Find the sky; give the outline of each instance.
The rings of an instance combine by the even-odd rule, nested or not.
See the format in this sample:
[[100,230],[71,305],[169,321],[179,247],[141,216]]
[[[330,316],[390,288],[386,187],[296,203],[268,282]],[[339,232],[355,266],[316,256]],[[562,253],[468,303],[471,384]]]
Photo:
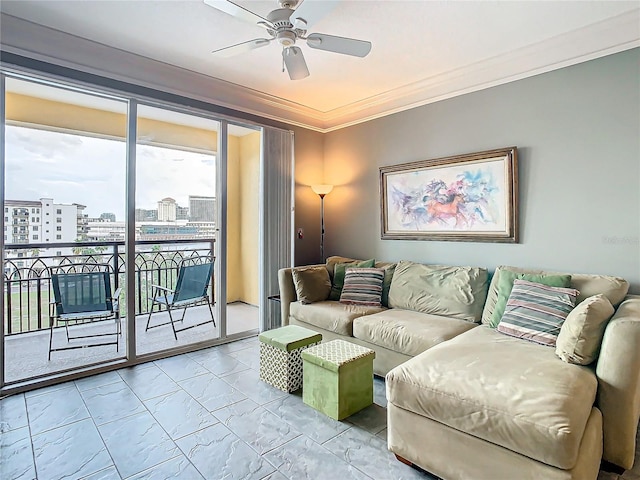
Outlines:
[[[77,203],[87,206],[84,212],[90,217],[99,217],[102,212],[115,213],[117,220],[125,220],[126,142],[13,126],[6,126],[6,151],[5,198],[12,200],[38,200],[43,197],[53,198],[54,202],[66,204]],[[136,157],[136,208],[155,209],[158,201],[166,197],[173,197],[180,206],[188,207],[188,195],[215,196],[215,156],[158,147],[138,145]]]

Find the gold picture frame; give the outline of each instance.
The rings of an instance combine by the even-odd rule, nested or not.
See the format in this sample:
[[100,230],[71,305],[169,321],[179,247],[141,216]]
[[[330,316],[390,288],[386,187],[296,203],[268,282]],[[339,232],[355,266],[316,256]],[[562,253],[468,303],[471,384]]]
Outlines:
[[390,166],[380,167],[381,219],[381,239],[518,243],[518,194],[517,147],[507,147],[499,149]]

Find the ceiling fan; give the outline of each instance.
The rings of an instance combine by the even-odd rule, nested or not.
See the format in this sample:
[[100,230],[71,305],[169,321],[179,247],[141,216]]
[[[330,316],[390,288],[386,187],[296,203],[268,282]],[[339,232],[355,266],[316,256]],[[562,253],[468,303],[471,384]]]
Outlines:
[[275,40],[283,47],[283,72],[285,67],[292,80],[300,80],[310,75],[301,49],[295,45],[297,40],[304,40],[310,48],[359,57],[364,57],[371,51],[371,42],[319,33],[306,34],[308,26],[322,17],[335,7],[338,1],[316,0],[305,0],[298,6],[300,0],[279,0],[279,8],[272,11],[265,18],[229,0],[204,0],[204,3],[223,12],[250,23],[265,28],[271,38],[258,38],[213,51],[213,54],[222,57],[228,57],[253,50],[268,45]]

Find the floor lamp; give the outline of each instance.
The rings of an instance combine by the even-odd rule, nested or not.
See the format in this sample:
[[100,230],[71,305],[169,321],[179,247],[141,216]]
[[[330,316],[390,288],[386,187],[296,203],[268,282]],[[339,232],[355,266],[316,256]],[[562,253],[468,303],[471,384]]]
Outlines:
[[324,222],[324,197],[333,190],[333,185],[321,184],[323,185],[312,185],[311,187],[314,192],[320,197],[321,201],[321,241],[320,245],[321,257],[321,262],[325,262],[324,253],[324,237],[325,233]]

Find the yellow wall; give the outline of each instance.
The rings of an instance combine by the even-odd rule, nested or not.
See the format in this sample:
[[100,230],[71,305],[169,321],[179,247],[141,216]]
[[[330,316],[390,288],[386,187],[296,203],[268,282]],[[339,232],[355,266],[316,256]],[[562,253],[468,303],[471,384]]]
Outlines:
[[[126,135],[126,104],[122,103],[122,113],[113,112],[7,92],[6,105],[6,117],[8,121],[26,125],[33,125],[40,129],[47,128],[57,131],[66,131],[117,139],[124,139]],[[137,124],[138,143],[173,148],[185,148],[196,151],[213,152],[217,151],[217,132],[209,130],[139,117]]]
[[254,305],[259,303],[259,284],[258,269],[259,239],[258,235],[260,198],[259,197],[259,178],[261,134],[257,132],[241,137],[229,136],[228,147],[227,182],[227,262],[227,303],[238,301]]
[[137,128],[138,143],[171,148],[186,148],[202,152],[217,152],[217,132],[211,130],[182,125],[139,117]]
[[36,126],[41,129],[46,127],[59,131],[69,131],[100,135],[112,138],[126,138],[126,113],[127,105],[122,102],[122,113],[112,112],[104,110],[85,107],[8,92],[6,92],[6,121]]
[[241,269],[243,281],[243,301],[257,306],[259,302],[259,267],[258,263],[259,249],[259,238],[258,234],[260,202],[259,192],[260,172],[260,157],[261,135],[258,131],[240,138],[241,193],[241,217],[240,221],[241,229]]
[[227,303],[241,301],[243,295],[242,288],[242,277],[240,273],[241,258],[240,237],[241,239],[240,220],[241,186],[240,179],[240,151],[239,138],[229,135],[228,142],[227,183]]

